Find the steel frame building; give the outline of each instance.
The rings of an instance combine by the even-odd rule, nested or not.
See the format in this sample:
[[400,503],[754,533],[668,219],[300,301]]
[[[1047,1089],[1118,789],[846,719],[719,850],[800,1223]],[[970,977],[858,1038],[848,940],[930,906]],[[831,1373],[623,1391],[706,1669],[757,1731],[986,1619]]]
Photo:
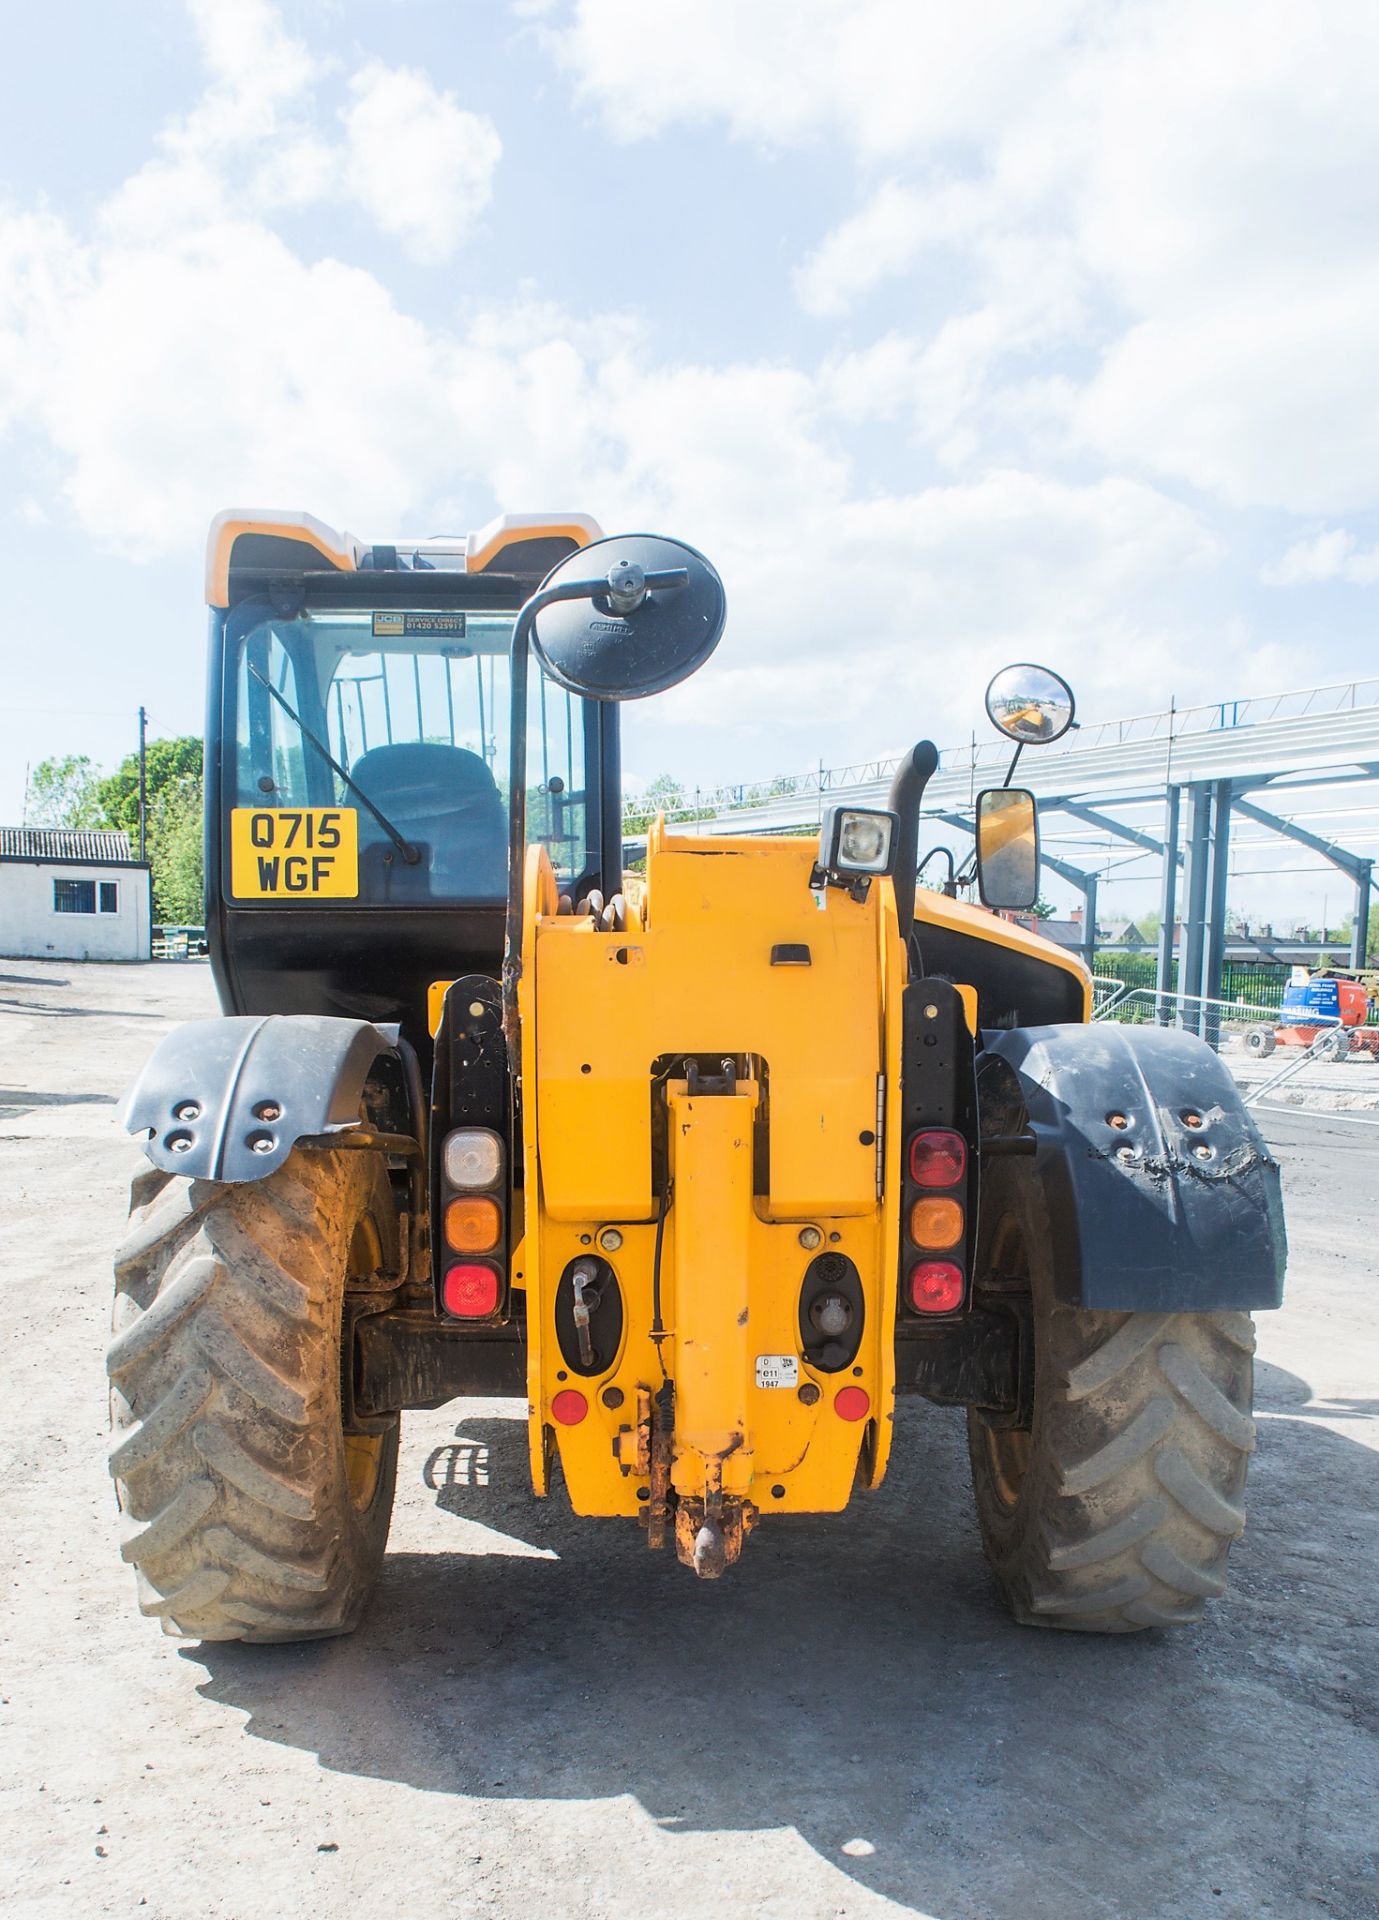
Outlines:
[[[1176,925],[1183,927],[1177,992],[1214,998],[1220,994],[1233,831],[1241,821],[1294,844],[1339,870],[1355,892],[1351,964],[1363,965],[1375,860],[1379,855],[1379,689],[1378,678],[1154,713],[1077,729],[1063,746],[1021,758],[1018,777],[1038,795],[1046,826],[1043,864],[1083,895],[1086,959],[1094,958],[1099,887],[1111,869],[1152,859],[1162,867],[1158,987],[1166,991],[1173,977]],[[752,785],[721,788],[668,815],[679,831],[734,834],[807,831],[827,804],[882,805],[897,761],[886,759]],[[1007,742],[976,743],[945,751],[927,791],[924,818],[971,834],[977,792],[1004,781],[1012,756]],[[1325,834],[1302,823],[1316,814],[1348,823]],[[1067,823],[1058,834],[1047,830],[1051,814]],[[1104,841],[1099,867],[1086,859]],[[1120,861],[1108,860],[1111,846],[1121,849]]]

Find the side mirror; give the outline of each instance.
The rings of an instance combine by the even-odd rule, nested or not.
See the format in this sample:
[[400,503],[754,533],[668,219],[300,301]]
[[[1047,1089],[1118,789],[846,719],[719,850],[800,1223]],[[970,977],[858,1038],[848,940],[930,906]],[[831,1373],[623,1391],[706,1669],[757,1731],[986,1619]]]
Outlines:
[[724,590],[717,572],[703,556],[683,543],[646,534],[592,542],[561,562],[544,580],[538,595],[565,588],[571,595],[541,606],[532,626],[532,647],[546,676],[568,691],[599,701],[643,698],[664,691],[690,676],[711,656],[722,633],[726,610]]
[[1002,669],[991,681],[984,696],[988,716],[1000,733],[1021,744],[1048,744],[1062,737],[1074,723],[1075,701],[1069,685],[1054,671],[1032,663],[1018,663]]
[[980,898],[987,907],[1016,910],[1032,907],[1038,898],[1039,860],[1037,813],[1033,794],[1021,788],[986,789],[978,795],[976,813],[976,860]]

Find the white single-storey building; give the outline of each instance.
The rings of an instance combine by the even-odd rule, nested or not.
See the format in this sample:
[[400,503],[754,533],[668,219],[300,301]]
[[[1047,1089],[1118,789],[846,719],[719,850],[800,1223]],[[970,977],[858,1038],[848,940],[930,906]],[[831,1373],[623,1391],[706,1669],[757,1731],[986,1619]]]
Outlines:
[[0,826],[0,955],[12,958],[133,961],[148,960],[151,950],[151,884],[148,863],[136,860],[125,832]]

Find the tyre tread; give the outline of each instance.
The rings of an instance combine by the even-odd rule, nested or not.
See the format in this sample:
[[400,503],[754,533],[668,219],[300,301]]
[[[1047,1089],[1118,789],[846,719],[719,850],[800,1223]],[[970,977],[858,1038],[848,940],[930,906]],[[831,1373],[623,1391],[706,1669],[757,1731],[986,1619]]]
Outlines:
[[[1201,1618],[1204,1602],[1226,1592],[1226,1556],[1246,1524],[1242,1493],[1256,1432],[1249,1408],[1254,1329],[1248,1313],[1109,1314],[1065,1306],[1055,1299],[1049,1260],[1031,1257],[1038,1367],[1030,1462],[1013,1500],[1002,1497],[986,1458],[979,1415],[969,1416],[974,1480],[986,1550],[1017,1620],[1026,1624],[1115,1633],[1179,1625]],[[1026,1238],[1050,1246],[1043,1195],[1032,1172],[1000,1171],[994,1204],[1019,1213]]]
[[351,1507],[338,1431],[339,1307],[350,1233],[363,1205],[378,1206],[383,1163],[370,1155],[297,1151],[279,1172],[254,1185],[223,1186],[141,1171],[132,1186],[130,1231],[116,1256],[115,1329],[109,1352],[113,1434],[109,1458],[122,1513],[122,1556],[136,1568],[141,1609],[170,1632],[207,1640],[279,1641],[337,1634],[353,1627],[381,1559],[392,1492],[395,1432],[385,1446],[379,1490],[365,1517]]

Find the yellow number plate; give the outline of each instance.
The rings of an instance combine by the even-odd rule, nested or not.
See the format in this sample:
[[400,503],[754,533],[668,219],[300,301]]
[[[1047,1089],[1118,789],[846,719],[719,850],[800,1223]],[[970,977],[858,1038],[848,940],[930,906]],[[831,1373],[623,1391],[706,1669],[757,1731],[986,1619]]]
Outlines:
[[231,893],[236,899],[352,899],[358,897],[357,813],[351,809],[264,809],[238,808],[231,811]]

